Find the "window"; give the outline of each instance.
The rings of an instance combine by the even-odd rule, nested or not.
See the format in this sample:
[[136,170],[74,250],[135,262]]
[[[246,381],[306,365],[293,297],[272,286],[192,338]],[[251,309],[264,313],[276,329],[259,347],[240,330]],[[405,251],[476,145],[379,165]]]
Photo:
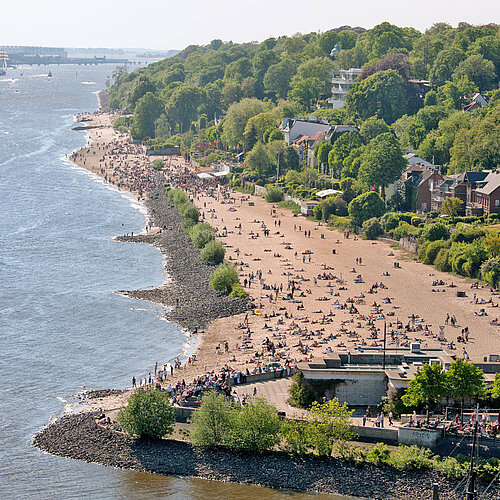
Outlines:
[[495,199],[495,208],[499,208],[500,206],[500,199]]

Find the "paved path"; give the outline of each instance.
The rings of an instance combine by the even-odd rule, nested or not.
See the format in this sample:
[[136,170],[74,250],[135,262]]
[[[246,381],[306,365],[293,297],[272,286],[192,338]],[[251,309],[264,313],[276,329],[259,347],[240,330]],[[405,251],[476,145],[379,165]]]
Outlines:
[[257,389],[256,397],[262,397],[275,404],[279,411],[284,411],[288,417],[302,417],[308,414],[306,411],[301,409],[290,406],[287,401],[289,397],[288,391],[292,382],[292,378],[283,378],[285,379],[280,379],[264,381],[237,386],[233,386],[234,392],[241,397],[245,394],[253,398],[254,388]]

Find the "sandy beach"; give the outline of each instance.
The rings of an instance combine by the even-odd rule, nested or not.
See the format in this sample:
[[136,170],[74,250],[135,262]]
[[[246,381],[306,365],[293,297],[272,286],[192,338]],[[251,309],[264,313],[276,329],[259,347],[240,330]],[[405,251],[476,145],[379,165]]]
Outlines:
[[[215,228],[219,239],[226,248],[226,257],[238,267],[241,282],[254,301],[256,309],[252,312],[214,320],[202,333],[196,349],[197,362],[186,364],[167,381],[191,378],[226,365],[235,370],[252,370],[271,362],[292,364],[313,357],[320,357],[331,350],[353,350],[357,345],[382,346],[384,319],[387,324],[387,345],[391,347],[406,346],[417,340],[424,347],[442,347],[458,357],[468,355],[474,362],[499,350],[499,327],[490,322],[500,315],[497,307],[500,298],[486,287],[471,288],[471,282],[463,278],[440,272],[385,242],[374,242],[344,235],[321,224],[268,203],[261,198],[235,192],[218,195],[213,183],[205,185],[190,173],[191,167],[181,158],[167,158],[164,175],[167,181],[181,174],[204,220]],[[102,113],[83,116],[89,129],[90,144],[70,157],[75,163],[93,172],[144,201],[151,186],[153,158],[146,156],[141,146],[133,145],[128,136],[112,129],[112,115]],[[464,327],[469,327],[468,343],[456,342]],[[444,326],[444,337],[439,338],[440,326]],[[466,297],[457,297],[457,291],[465,292]],[[477,316],[483,308],[487,316]],[[151,233],[159,230],[147,225]],[[264,229],[269,229],[269,236],[264,236]],[[167,360],[151,360],[161,364]]]

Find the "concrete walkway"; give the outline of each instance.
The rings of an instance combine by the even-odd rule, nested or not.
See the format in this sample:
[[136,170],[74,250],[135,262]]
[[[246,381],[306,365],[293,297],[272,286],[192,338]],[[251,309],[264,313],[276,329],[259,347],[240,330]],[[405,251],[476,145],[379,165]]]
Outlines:
[[285,412],[287,417],[291,417],[304,418],[308,412],[304,410],[290,406],[287,401],[289,397],[288,391],[292,382],[291,378],[285,378],[252,383],[243,385],[233,386],[234,393],[238,395],[240,398],[244,395],[250,396],[252,399],[255,387],[257,391],[255,396],[264,398],[275,405],[279,411]]

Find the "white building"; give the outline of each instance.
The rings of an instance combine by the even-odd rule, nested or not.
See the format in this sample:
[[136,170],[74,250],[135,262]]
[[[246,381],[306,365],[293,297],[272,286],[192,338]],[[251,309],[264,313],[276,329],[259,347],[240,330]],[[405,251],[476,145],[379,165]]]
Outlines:
[[340,70],[340,76],[333,75],[332,82],[332,97],[328,101],[332,106],[333,109],[342,108],[345,104],[345,97],[349,90],[353,87],[362,71],[362,69],[356,68],[352,68],[348,70]]

